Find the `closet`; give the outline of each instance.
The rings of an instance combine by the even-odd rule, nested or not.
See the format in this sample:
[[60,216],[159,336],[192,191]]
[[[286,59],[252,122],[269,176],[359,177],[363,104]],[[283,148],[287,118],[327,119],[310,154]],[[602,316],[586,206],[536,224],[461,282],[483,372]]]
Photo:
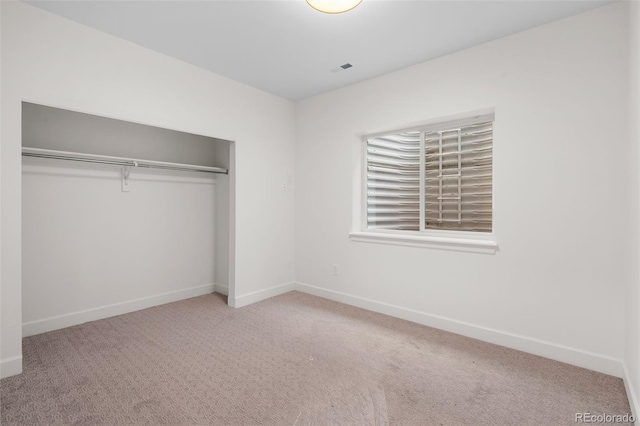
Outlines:
[[93,320],[216,291],[226,294],[229,283],[230,141],[175,131],[24,102],[22,106],[22,140],[23,160],[22,183],[22,271],[23,335],[27,336]]

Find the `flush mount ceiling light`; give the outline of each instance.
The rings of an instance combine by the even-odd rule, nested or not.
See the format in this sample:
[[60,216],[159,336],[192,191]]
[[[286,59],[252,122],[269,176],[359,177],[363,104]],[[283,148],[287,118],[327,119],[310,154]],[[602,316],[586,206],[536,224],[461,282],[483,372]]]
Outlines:
[[353,9],[360,4],[362,0],[306,0],[309,5],[318,11],[330,14],[337,14],[346,12]]

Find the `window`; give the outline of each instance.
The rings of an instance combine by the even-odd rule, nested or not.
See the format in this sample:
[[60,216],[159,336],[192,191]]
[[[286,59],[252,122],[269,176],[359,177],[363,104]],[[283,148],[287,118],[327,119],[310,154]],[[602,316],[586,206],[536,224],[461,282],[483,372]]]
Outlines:
[[485,240],[493,234],[493,115],[484,115],[466,119],[439,123],[421,127],[365,137],[365,209],[363,231],[356,234],[370,233],[404,235],[416,237],[447,237]]

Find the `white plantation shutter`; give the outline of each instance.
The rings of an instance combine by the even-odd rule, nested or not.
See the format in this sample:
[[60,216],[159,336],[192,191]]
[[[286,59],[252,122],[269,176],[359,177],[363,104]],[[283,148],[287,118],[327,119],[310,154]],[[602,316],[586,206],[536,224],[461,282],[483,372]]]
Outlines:
[[[432,229],[483,232],[492,232],[492,162],[493,126],[492,118],[485,117],[482,121],[477,120],[460,126],[431,126],[426,130],[407,131],[367,139],[367,229],[379,229],[418,231]],[[424,159],[421,155],[421,138],[424,138]],[[424,180],[421,188],[421,167],[424,167]],[[421,191],[424,191],[424,204],[421,211]],[[419,226],[421,215],[424,219],[423,226]]]

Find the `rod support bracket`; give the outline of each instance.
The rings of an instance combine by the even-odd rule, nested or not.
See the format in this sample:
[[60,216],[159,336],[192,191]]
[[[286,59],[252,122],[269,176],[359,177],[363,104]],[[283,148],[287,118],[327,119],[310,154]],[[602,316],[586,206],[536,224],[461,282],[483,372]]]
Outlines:
[[123,166],[122,173],[122,192],[128,192],[130,191],[129,184],[130,170],[130,166]]

